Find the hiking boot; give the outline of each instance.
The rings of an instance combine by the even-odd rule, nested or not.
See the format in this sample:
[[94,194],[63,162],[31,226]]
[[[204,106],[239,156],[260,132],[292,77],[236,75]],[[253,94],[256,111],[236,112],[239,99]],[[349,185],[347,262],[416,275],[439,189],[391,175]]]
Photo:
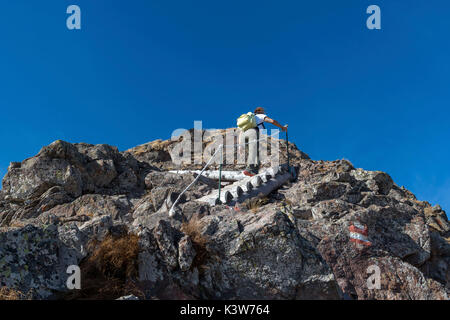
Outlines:
[[243,173],[244,175],[249,176],[251,177],[255,175],[255,174],[250,171],[251,170],[244,170]]
[[255,168],[248,168],[243,171],[243,173],[244,175],[249,176],[250,176],[250,177],[255,175],[258,174],[258,170]]

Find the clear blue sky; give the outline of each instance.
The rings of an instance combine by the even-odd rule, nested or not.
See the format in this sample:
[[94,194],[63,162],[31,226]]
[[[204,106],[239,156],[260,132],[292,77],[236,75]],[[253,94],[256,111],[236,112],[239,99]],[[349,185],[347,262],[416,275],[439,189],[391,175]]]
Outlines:
[[[41,147],[57,139],[73,142],[106,143],[118,146],[122,150],[159,138],[168,139],[175,128],[191,128],[194,120],[202,120],[206,128],[234,127],[236,117],[258,105],[266,106],[269,115],[283,123],[289,123],[291,139],[314,159],[332,160],[346,157],[357,167],[388,172],[399,185],[404,185],[422,199],[450,210],[450,127],[448,123],[450,112],[450,40],[449,1],[369,1],[357,0],[335,1],[249,1],[83,0],[2,1],[0,8],[1,43],[0,76],[1,135],[0,176],[4,175],[10,161],[20,161],[37,153]],[[82,31],[69,31],[66,27],[66,7],[71,4],[80,5],[82,12]],[[365,9],[372,4],[380,5],[382,15],[382,30],[367,30]]]

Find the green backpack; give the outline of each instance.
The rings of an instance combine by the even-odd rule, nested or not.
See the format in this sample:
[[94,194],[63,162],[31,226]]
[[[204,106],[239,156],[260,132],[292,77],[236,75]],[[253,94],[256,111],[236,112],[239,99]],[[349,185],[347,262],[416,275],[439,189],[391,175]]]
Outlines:
[[254,113],[250,112],[247,113],[242,115],[237,119],[237,126],[243,131],[245,131],[251,128],[255,128],[256,126],[256,119]]

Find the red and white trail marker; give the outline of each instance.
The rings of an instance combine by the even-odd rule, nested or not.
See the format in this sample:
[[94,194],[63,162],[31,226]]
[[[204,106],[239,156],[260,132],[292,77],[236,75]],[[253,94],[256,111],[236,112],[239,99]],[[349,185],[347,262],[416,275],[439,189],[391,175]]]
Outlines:
[[231,206],[226,205],[226,208],[230,210],[231,212],[236,213],[241,212],[241,210],[239,206],[238,205],[237,203],[234,207],[229,207]]
[[371,246],[372,244],[368,239],[368,230],[367,226],[362,224],[359,222],[353,222],[349,227],[349,231],[350,241],[355,243],[357,244],[361,244],[367,246]]

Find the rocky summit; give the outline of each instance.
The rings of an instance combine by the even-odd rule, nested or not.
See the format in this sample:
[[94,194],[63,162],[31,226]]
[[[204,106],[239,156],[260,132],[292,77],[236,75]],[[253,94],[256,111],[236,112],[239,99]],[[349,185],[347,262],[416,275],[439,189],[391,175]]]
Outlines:
[[[265,193],[255,194],[240,201],[243,192],[249,192],[253,185],[247,184],[248,189],[230,195],[230,203],[208,203],[199,200],[218,191],[219,181],[204,175],[180,198],[175,215],[169,217],[168,210],[183,189],[194,180],[206,161],[176,166],[172,160],[176,140],[158,140],[121,152],[113,146],[57,141],[45,147],[34,157],[10,164],[0,192],[0,299],[139,299],[450,299],[450,225],[442,208],[419,200],[408,190],[395,184],[387,173],[356,168],[347,160],[325,161],[312,160],[290,143],[290,163],[296,170],[295,179],[284,180]],[[69,286],[69,266],[78,266],[81,274],[80,288]],[[284,142],[280,144],[281,164],[286,162],[286,146]],[[222,169],[239,171],[243,166],[228,164]],[[224,135],[227,130],[216,130],[215,135]],[[233,181],[222,181],[223,189]],[[206,148],[212,140],[204,139],[203,143]],[[258,185],[267,183],[263,178]]]

